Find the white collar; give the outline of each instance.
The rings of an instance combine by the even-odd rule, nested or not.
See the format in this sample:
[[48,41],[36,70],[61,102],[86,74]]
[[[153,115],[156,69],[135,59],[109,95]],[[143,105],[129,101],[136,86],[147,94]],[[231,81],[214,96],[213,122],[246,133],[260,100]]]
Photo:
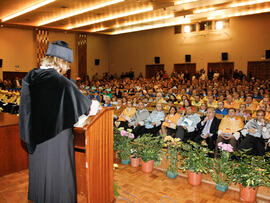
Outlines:
[[48,69],[53,68],[53,66],[40,66],[40,69]]

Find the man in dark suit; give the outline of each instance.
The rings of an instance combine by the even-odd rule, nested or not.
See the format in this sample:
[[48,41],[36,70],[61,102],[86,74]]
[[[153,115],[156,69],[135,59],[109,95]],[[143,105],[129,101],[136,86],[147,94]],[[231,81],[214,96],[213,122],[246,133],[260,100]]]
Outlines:
[[205,117],[204,115],[201,120],[203,120],[197,124],[197,135],[194,140],[195,142],[199,143],[203,140],[206,140],[206,142],[210,150],[214,150],[215,148],[215,143],[217,138],[218,128],[220,123],[220,119],[217,119],[215,116],[215,109],[211,107],[207,109],[207,113]]

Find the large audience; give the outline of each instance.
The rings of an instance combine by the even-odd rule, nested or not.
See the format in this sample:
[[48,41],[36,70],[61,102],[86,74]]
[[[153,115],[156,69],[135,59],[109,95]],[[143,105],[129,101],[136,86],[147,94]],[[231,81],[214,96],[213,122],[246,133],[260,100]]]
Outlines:
[[[235,150],[240,149],[250,149],[247,153],[255,155],[263,155],[270,147],[270,100],[269,96],[270,84],[270,80],[264,81],[254,78],[250,74],[247,78],[242,72],[235,71],[232,78],[227,78],[221,75],[217,72],[207,74],[202,70],[191,77],[188,73],[179,73],[173,72],[170,76],[164,71],[157,72],[153,78],[149,79],[143,78],[142,73],[136,79],[131,72],[127,73],[122,73],[120,77],[106,72],[101,79],[96,73],[91,80],[87,77],[83,81],[79,78],[76,79],[76,83],[82,92],[87,95],[90,99],[98,100],[104,107],[115,107],[114,120],[115,127],[121,127],[132,130],[136,138],[146,133],[150,133],[155,136],[168,135],[179,138],[184,142],[191,140],[199,143],[205,141],[210,149],[217,155],[217,145],[221,142],[231,144]],[[15,88],[11,89],[6,88],[3,82],[0,80],[0,110],[5,112],[18,113],[19,103],[20,99],[19,94],[19,84],[15,81]]]

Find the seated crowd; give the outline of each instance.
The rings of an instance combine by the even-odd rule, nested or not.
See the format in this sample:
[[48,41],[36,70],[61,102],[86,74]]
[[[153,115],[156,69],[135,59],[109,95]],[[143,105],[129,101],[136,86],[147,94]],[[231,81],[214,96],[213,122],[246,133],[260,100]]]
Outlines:
[[270,142],[270,102],[269,97],[270,81],[261,81],[253,78],[248,80],[245,77],[241,79],[235,78],[228,80],[216,78],[209,80],[206,78],[193,78],[189,80],[182,78],[180,74],[174,74],[171,78],[159,76],[160,78],[145,79],[141,77],[137,79],[118,79],[91,81],[88,86],[81,86],[82,90],[92,99],[100,100],[104,107],[115,107],[114,121],[115,127],[122,127],[133,130],[135,138],[149,132],[155,136],[168,135],[179,138],[184,142],[191,140],[199,143],[205,140],[209,148],[216,152],[218,142],[230,143],[235,149],[251,149],[247,153],[258,155],[264,154],[265,150],[269,150]]
[[0,79],[0,112],[6,112],[14,114],[17,114],[19,110],[20,96],[21,81],[20,81],[18,77],[17,77],[13,80],[4,80],[4,81]]
[[[137,79],[112,76],[99,79],[88,80],[84,82],[80,81],[75,81],[81,91],[91,99],[97,100],[102,103],[102,107],[111,107],[115,108],[114,122],[115,127],[122,127],[133,130],[135,138],[149,132],[155,136],[168,135],[179,138],[184,142],[191,140],[199,143],[205,140],[210,149],[217,152],[217,144],[220,142],[230,143],[234,149],[251,149],[248,153],[256,155],[263,155],[270,147],[270,99],[269,97],[270,81],[263,81],[252,78],[248,78],[241,74],[241,78],[237,77],[230,79],[226,79],[220,76],[209,79],[203,71],[201,71],[191,78],[183,74],[172,73],[170,78],[166,73],[159,72],[156,76],[151,79],[144,79],[141,74]],[[14,91],[0,90],[0,111],[18,113],[20,97],[19,92],[15,90]]]
[[2,90],[0,87],[0,112],[9,112],[7,113],[17,114],[19,110],[20,98],[20,92],[17,90]]

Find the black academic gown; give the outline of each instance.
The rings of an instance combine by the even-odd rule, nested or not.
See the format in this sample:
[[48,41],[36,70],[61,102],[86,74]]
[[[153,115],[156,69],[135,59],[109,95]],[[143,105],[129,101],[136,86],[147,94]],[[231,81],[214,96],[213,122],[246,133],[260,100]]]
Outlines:
[[28,199],[38,203],[71,203],[76,202],[76,180],[75,169],[74,152],[72,128],[74,124],[78,121],[78,117],[89,112],[91,101],[79,91],[76,85],[61,75],[55,69],[32,69],[22,81],[20,109],[20,137],[27,145],[29,153],[29,180]]

